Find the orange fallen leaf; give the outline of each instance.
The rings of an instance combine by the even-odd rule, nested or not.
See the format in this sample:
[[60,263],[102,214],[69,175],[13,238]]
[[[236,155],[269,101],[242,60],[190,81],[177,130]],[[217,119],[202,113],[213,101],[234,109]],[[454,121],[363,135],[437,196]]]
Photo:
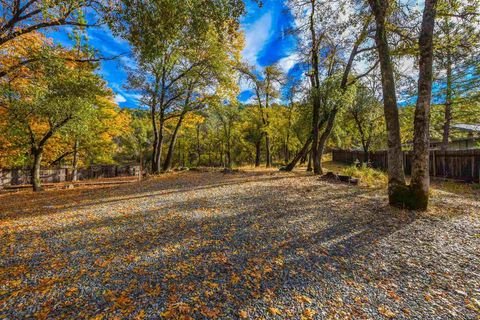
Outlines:
[[295,298],[298,302],[303,303],[310,303],[308,304],[312,303],[312,299],[304,295],[299,295],[295,296]]
[[280,309],[273,307],[269,307],[269,309],[268,309],[271,314],[274,315],[281,315],[282,313]]
[[379,313],[385,316],[386,317],[390,318],[394,318],[396,315],[396,314],[385,306],[379,306],[378,309]]
[[231,277],[231,282],[233,285],[237,284],[240,280],[241,279],[238,275],[234,273]]
[[248,317],[248,313],[244,310],[240,310],[238,314],[240,318],[245,319],[249,318]]
[[316,315],[316,311],[313,310],[309,308],[306,308],[302,314],[301,319],[303,320],[307,320],[314,319],[312,318]]

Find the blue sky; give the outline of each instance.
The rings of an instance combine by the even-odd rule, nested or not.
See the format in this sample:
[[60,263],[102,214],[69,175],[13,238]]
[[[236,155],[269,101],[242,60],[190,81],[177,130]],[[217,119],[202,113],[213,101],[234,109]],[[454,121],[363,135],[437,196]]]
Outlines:
[[[295,40],[293,36],[287,34],[287,30],[293,25],[293,18],[283,0],[264,0],[262,8],[250,0],[246,0],[247,13],[242,19],[242,28],[245,33],[245,48],[243,52],[243,59],[259,69],[270,64],[278,62],[280,67],[287,73],[293,73],[298,72],[298,66],[296,69],[294,58]],[[124,67],[135,63],[130,56],[131,49],[128,43],[124,40],[113,36],[106,26],[101,28],[89,28],[88,32],[91,46],[98,50],[101,55],[107,57],[122,55],[119,59],[108,61],[103,61],[99,72],[108,83],[116,95],[116,101],[123,107],[135,108],[139,106],[137,94],[128,90],[124,87],[127,77]],[[56,42],[65,46],[72,46],[68,34],[72,29],[68,27],[48,34]],[[239,97],[240,101],[247,101],[253,95],[247,88],[243,86]]]

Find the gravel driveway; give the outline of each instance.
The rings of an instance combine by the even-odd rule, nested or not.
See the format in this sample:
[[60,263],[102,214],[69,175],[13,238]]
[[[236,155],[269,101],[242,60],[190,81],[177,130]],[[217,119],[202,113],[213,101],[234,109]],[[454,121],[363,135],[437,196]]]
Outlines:
[[25,192],[0,196],[0,318],[15,319],[33,318],[155,319],[480,319],[480,200],[435,190],[430,212],[420,215],[387,207],[385,190],[369,189],[328,182],[300,173],[289,173],[253,171],[233,174],[214,172],[181,172],[128,185],[35,193]]

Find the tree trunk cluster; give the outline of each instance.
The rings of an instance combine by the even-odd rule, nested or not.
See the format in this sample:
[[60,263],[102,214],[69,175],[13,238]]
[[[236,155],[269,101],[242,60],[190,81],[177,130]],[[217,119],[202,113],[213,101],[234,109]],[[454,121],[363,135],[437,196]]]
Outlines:
[[432,85],[433,47],[433,39],[436,11],[436,0],[426,0],[419,39],[419,64],[418,97],[415,109],[413,158],[411,184],[407,186],[404,173],[399,119],[393,68],[387,36],[386,24],[389,1],[368,0],[375,18],[376,33],[375,38],[380,63],[384,108],[388,139],[388,174],[389,178],[388,191],[390,204],[397,207],[421,210],[426,210],[428,206],[429,190],[429,121]]

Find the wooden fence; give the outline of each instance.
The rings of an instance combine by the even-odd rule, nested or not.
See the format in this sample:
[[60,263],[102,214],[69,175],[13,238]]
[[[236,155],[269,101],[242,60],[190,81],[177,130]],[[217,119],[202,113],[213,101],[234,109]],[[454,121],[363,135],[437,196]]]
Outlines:
[[[140,166],[127,166],[105,165],[98,165],[87,168],[82,168],[78,170],[78,180],[105,178],[109,178],[127,176],[138,176],[140,173]],[[0,189],[6,186],[10,186],[30,184],[31,182],[31,173],[29,168],[18,168],[16,169],[0,169]],[[71,179],[72,171],[70,168],[42,168],[40,173],[42,183],[54,183],[67,181]]]
[[[438,177],[462,180],[470,182],[479,182],[480,174],[480,149],[469,149],[467,150],[449,150],[445,151],[435,150],[430,150],[430,175],[434,177]],[[348,164],[352,164],[358,161],[363,162],[366,154],[362,151],[336,150],[332,150],[332,161]],[[387,151],[369,152],[369,162],[372,167],[383,170],[387,170]],[[412,165],[412,155],[410,151],[403,151],[403,157],[404,169],[406,174],[410,174]]]

